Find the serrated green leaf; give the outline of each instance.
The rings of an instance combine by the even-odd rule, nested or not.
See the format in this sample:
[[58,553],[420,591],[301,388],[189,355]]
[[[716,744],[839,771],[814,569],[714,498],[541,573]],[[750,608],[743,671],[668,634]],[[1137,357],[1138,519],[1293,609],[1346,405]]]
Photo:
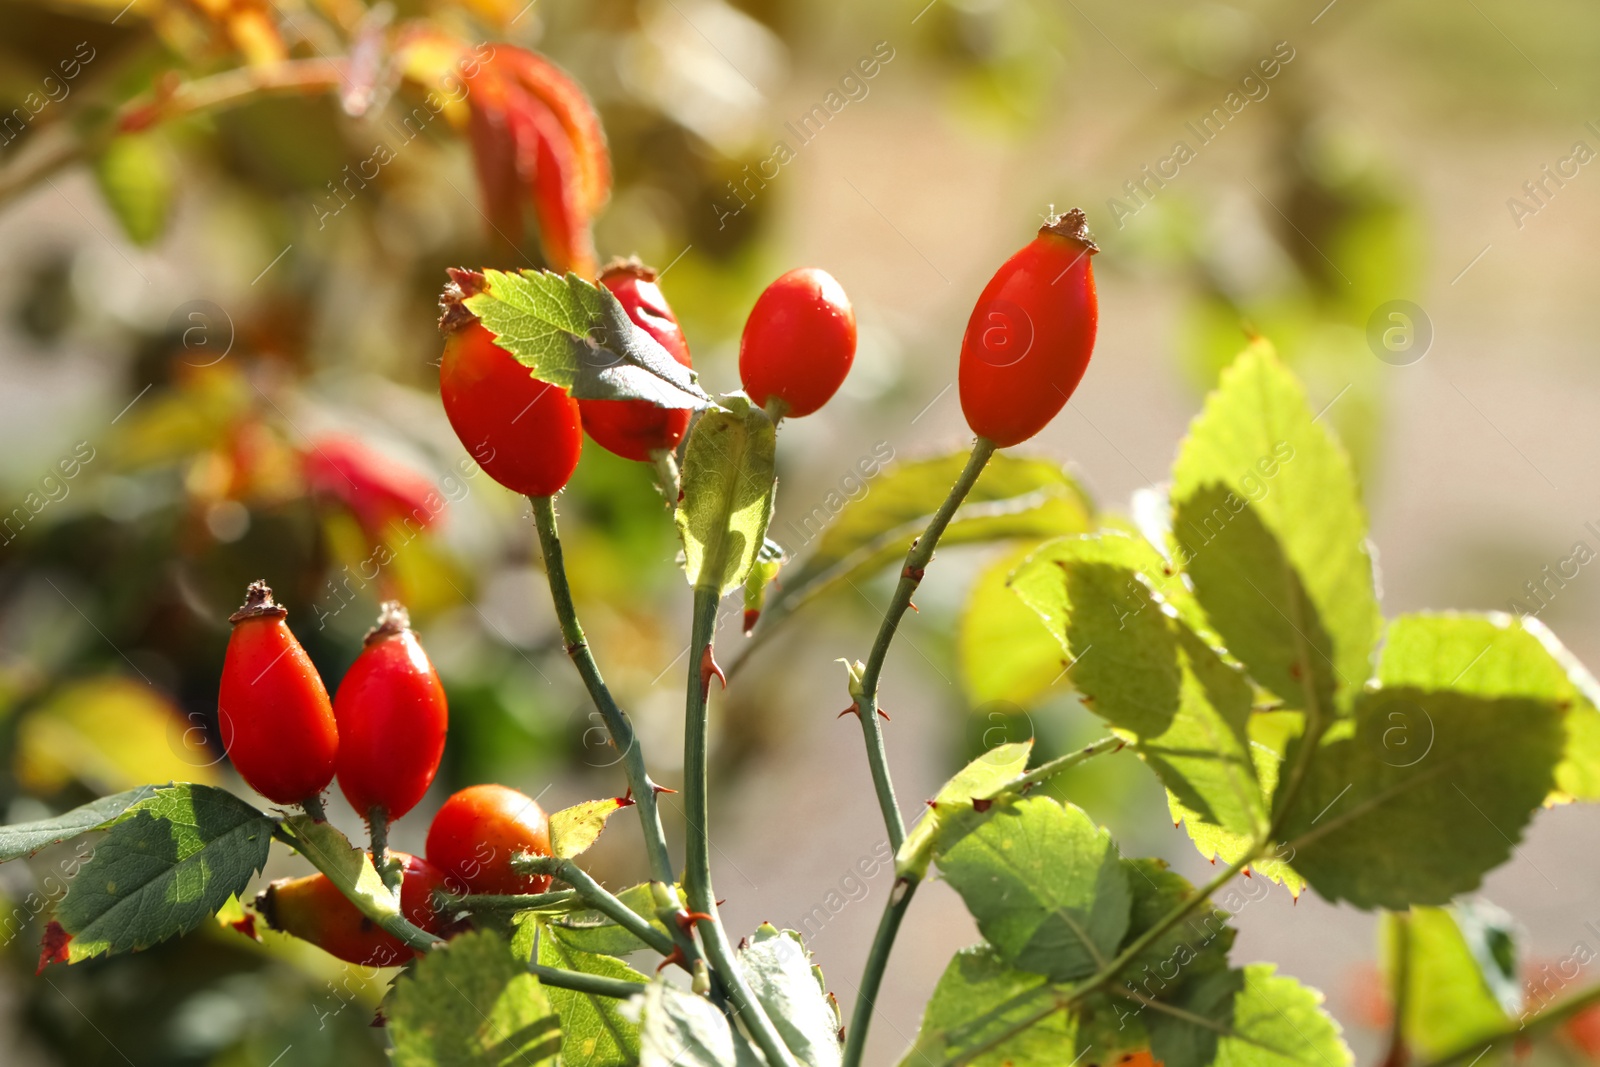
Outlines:
[[975,1067],[1053,1067],[1073,1058],[1067,1051],[1076,1049],[1075,1026],[1070,1015],[1058,1011],[1007,1038],[1006,1033],[1053,1001],[1053,991],[1047,978],[1011,967],[986,943],[958,951],[947,967],[927,1005],[915,1041],[900,1062],[900,1067],[919,1067],[943,1063],[963,1053],[991,1043],[995,1046],[967,1061]]
[[933,802],[911,829],[896,856],[896,876],[912,874],[920,878],[926,872],[942,827],[960,812],[973,813],[973,798],[988,798],[995,789],[1025,773],[1033,742],[1029,740],[998,745],[967,765],[939,790]]
[[562,1039],[559,1022],[539,981],[514,959],[505,938],[491,931],[478,931],[462,935],[422,957],[413,970],[397,979],[387,1004],[388,1030],[392,1044],[391,1061],[399,1067],[535,1067],[556,1062]]
[[[920,535],[968,461],[969,453],[965,451],[900,463],[872,480],[866,494],[837,508],[819,508],[788,525],[787,531],[801,534],[801,544],[816,538],[815,548],[788,575],[767,609],[773,616],[790,611],[839,581],[866,577],[903,558],[911,542]],[[1087,531],[1093,527],[1093,505],[1077,481],[1056,462],[998,453],[992,457],[941,538],[942,547],[1015,538],[1037,539]]]
[[130,239],[138,245],[151,245],[164,230],[171,211],[176,183],[172,161],[160,142],[159,135],[149,132],[115,136],[95,161],[93,169],[96,180],[107,203]]
[[686,572],[691,586],[715,585],[722,595],[740,586],[753,567],[764,544],[773,506],[776,438],[774,425],[764,412],[741,395],[727,397],[727,409],[708,412],[700,418],[689,435],[682,472],[682,498],[676,511],[676,521],[685,549]]
[[761,1003],[784,1043],[800,1063],[813,1067],[835,1067],[843,1061],[838,1020],[813,969],[810,956],[798,933],[763,924],[737,956],[755,997]]
[[202,785],[180,784],[158,788],[153,795],[130,807],[113,822],[57,907],[56,920],[72,938],[68,948],[70,962],[145,948],[194,929],[217,912],[230,897],[241,892],[264,864],[270,849],[274,820],[225,791]]
[[[638,1026],[623,1015],[620,1003],[614,999],[546,985],[545,993],[560,1018],[563,1067],[627,1067],[638,1062],[640,1047]],[[575,950],[556,937],[544,935],[538,941],[538,963],[580,973],[643,983],[650,979],[615,958]]]
[[1566,708],[1566,746],[1556,774],[1557,794],[1550,799],[1600,800],[1600,685],[1542,622],[1530,616],[1517,619],[1505,614],[1430,613],[1397,617],[1389,626],[1379,666],[1378,679],[1385,685],[1458,690],[1484,697],[1521,697],[1547,701]]
[[136,789],[101,798],[90,803],[44,820],[0,827],[0,862],[30,856],[49,846],[63,842],[104,826],[116,819],[131,807],[154,796],[157,786],[143,786]]
[[979,710],[992,710],[995,703],[1014,705],[1017,712],[1033,705],[1064,673],[1067,663],[1062,649],[1040,618],[1008,587],[1011,574],[1039,545],[1030,541],[992,561],[979,575],[962,609],[957,644],[962,683],[969,702]]
[[[1088,536],[1068,536],[1047,542],[1016,569],[1009,583],[1018,596],[1041,617],[1065,652],[1067,648],[1066,619],[1069,602],[1065,581],[1066,566],[1089,563],[1119,567],[1135,573],[1147,589],[1154,590],[1188,627],[1206,638],[1209,643],[1218,643],[1200,606],[1173,567],[1145,540],[1119,531],[1104,531]],[[1145,589],[1134,587],[1118,590],[1117,607],[1119,620],[1141,614],[1149,604]]]
[[1370,658],[1381,626],[1372,563],[1365,544],[1366,520],[1348,458],[1316,420],[1299,384],[1263,341],[1246,349],[1226,372],[1191,427],[1173,470],[1174,553],[1191,578],[1214,628],[1253,677],[1292,707],[1305,707],[1307,686],[1326,712],[1348,704],[1370,675]]
[[611,815],[633,802],[629,801],[625,804],[623,798],[607,798],[585,802],[553,813],[549,818],[549,829],[553,856],[569,859],[587,850],[599,837]]
[[1506,1028],[1520,1009],[1522,992],[1508,916],[1490,905],[1465,905],[1459,908],[1414,908],[1407,914],[1384,914],[1381,934],[1390,982],[1404,952],[1407,980],[1403,1033],[1406,1044],[1415,1054],[1429,1058],[1440,1056]]
[[1272,964],[1255,964],[1242,969],[1208,975],[1185,987],[1172,1002],[1158,1001],[1147,1005],[1142,1017],[1150,1036],[1152,1057],[1168,1067],[1348,1067],[1354,1060],[1333,1019],[1321,1008],[1322,994],[1289,978],[1276,976]]
[[1078,807],[1064,806],[1045,796],[994,806],[974,827],[945,825],[934,852],[942,875],[961,895],[985,938],[1009,964],[1061,981],[1088,976],[1112,959],[1129,925],[1131,896],[1126,875],[1108,831],[1097,827]]
[[[1193,604],[1179,578],[1161,572],[1159,556],[1144,543],[1116,533],[1098,537],[1060,539],[1033,555],[1011,581],[1022,600],[1035,610],[1069,657],[1071,679],[1085,705],[1134,742],[1134,747],[1186,810],[1242,839],[1254,838],[1265,825],[1266,805],[1248,732],[1253,696],[1249,683],[1183,620],[1194,616]],[[1168,604],[1146,577],[1151,574],[1176,604]]]
[[[650,948],[630,932],[599,911],[584,909],[547,919],[546,929],[570,948],[587,953],[614,956],[624,956]],[[667,928],[656,915],[656,908],[649,883],[641,883],[617,893],[618,898],[633,911],[649,920],[663,935],[668,933]]]
[[531,370],[534,377],[568,390],[575,399],[637,399],[664,407],[699,410],[716,404],[698,384],[694,371],[679,364],[653,337],[632,323],[611,291],[570,273],[564,277],[547,271],[506,272],[485,270],[486,289],[463,302],[496,337],[496,342]]
[[366,850],[357,848],[332,824],[301,814],[284,819],[284,825],[294,837],[298,848],[313,860],[316,865],[364,915],[380,923],[400,915],[400,901],[384,884]]
[[650,984],[643,998],[640,1022],[640,1067],[762,1067],[764,1062],[741,1035],[732,1030],[723,1014],[705,998],[680,991],[659,979]]
[[[1320,747],[1283,828],[1294,866],[1325,899],[1398,910],[1414,904],[1439,905],[1478,886],[1484,874],[1509,858],[1518,838],[1550,789],[1564,743],[1562,714],[1547,703],[1520,698],[1486,699],[1456,692],[1386,687],[1358,698],[1351,719],[1337,724]],[[1291,766],[1298,758],[1298,740],[1287,758]]]

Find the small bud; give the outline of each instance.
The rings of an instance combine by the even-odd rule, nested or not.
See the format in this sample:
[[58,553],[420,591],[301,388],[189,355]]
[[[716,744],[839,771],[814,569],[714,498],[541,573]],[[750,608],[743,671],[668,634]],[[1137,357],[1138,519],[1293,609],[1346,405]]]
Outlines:
[[694,963],[691,987],[693,992],[698,995],[704,996],[710,993],[710,982],[709,971],[704,959],[697,959]]

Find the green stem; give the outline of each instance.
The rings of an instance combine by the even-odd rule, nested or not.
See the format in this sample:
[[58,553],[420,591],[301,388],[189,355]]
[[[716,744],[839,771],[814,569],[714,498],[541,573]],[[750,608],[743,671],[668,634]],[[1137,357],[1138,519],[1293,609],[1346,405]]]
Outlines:
[[872,777],[892,847],[897,850],[905,838],[905,824],[897,802],[887,764],[887,757],[878,717],[878,686],[888,651],[941,536],[995,451],[994,443],[980,436],[975,441],[966,466],[921,536],[912,544],[889,606],[883,618],[860,680],[856,708],[863,732]]
[[[398,913],[386,913],[378,909],[366,898],[350,897],[351,901],[365,916],[413,950],[426,953],[444,943],[440,938],[414,925]],[[320,854],[280,824],[274,828],[273,837],[297,851],[318,870],[337,884],[338,880],[333,864],[326,862]]]
[[617,706],[604,680],[578,620],[564,563],[552,497],[530,497],[552,596],[566,648],[608,730],[613,746],[618,749],[639,815],[654,881],[675,882],[674,872],[659,811],[656,786],[648,774],[641,745],[626,714]]
[[[968,462],[921,536],[911,545],[899,580],[858,683],[854,685],[856,709],[864,737],[871,776],[892,849],[898,852],[906,837],[905,822],[896,798],[878,715],[878,685],[890,645],[944,531],[996,449],[987,438],[976,438]],[[898,881],[883,915],[859,985],[857,1001],[853,1009],[843,1067],[859,1067],[875,1002],[898,930],[919,880]]]
[[[717,609],[721,596],[718,586],[695,586],[687,686],[684,761],[684,797],[687,839],[684,884],[690,910],[712,916],[712,920],[697,924],[706,955],[742,1021],[771,1067],[795,1067],[795,1062],[763,1008],[744,980],[718,914],[710,869],[708,781],[707,767],[708,727],[707,699],[710,679],[704,667],[712,661]],[[711,567],[711,573],[720,575],[721,567]]]
[[990,792],[990,797],[997,797],[1002,794],[1018,792],[1043,782],[1070,768],[1097,756],[1122,749],[1127,744],[1124,740],[1115,736],[1107,736],[1081,749],[1046,762],[1032,770],[1013,779]]
[[309,817],[319,823],[327,821],[324,805],[320,795],[314,795],[302,801],[301,806]]
[[681,489],[681,475],[675,452],[669,449],[655,449],[650,452],[651,461],[658,487],[670,512],[676,510]]
[[547,874],[571,886],[584,901],[614,921],[647,945],[664,956],[671,955],[675,947],[673,939],[653,926],[648,921],[603,887],[572,860],[541,856],[531,856],[513,860],[514,869],[528,873]]
[[441,891],[436,893],[436,900],[439,906],[446,910],[513,912],[547,909],[570,904],[581,900],[577,891],[571,889],[535,894],[470,894],[460,895]]
[[1462,1062],[1475,1059],[1491,1049],[1531,1038],[1544,1031],[1560,1025],[1572,1017],[1600,1003],[1600,984],[1581,992],[1528,1018],[1488,1036],[1479,1038],[1433,1060],[1417,1065],[1417,1067],[1451,1067]]
[[858,1067],[864,1052],[869,1025],[896,936],[921,879],[916,874],[907,874],[895,882],[870,949],[852,1013],[843,1060],[844,1067]]
[[536,964],[529,964],[528,969],[544,984],[594,995],[617,999],[627,999],[645,992],[648,987],[642,983],[582,973]]
[[[615,702],[603,678],[577,616],[565,566],[552,497],[530,497],[553,602],[569,657],[576,667],[622,761],[633,799],[638,811],[653,881],[675,884],[676,879],[659,810],[658,790],[648,773],[642,746],[627,716]],[[701,956],[691,932],[669,926],[687,967]]]
[[394,893],[399,893],[404,872],[398,862],[392,862],[387,845],[389,819],[385,808],[381,805],[374,805],[367,814],[370,836],[372,861],[377,872],[387,888]]

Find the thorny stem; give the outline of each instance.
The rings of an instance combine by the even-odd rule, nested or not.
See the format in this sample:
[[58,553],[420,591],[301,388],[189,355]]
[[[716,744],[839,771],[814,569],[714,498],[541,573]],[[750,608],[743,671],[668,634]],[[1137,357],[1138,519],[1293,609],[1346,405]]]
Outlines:
[[608,689],[578,619],[566,572],[552,497],[530,497],[552,597],[567,652],[578,671],[621,759],[640,818],[654,881],[675,882],[674,872],[660,816],[656,787],[647,772],[642,747],[626,714],[619,708]]
[[[896,935],[922,877],[908,871],[897,879],[885,908],[867,960],[848,1032],[843,1067],[859,1067],[864,1050],[868,1027]],[[1021,791],[1045,781],[1071,767],[1103,754],[1120,750],[1125,745],[1121,739],[1111,736],[1092,743],[1084,748],[1049,761],[991,791],[988,798]]]
[[0,170],[0,204],[3,204],[77,162],[97,154],[120,132],[143,128],[172,119],[234,106],[264,94],[313,94],[336,90],[345,78],[342,59],[291,59],[271,66],[238,68],[178,85],[165,95],[159,92],[130,101],[115,112],[111,120],[83,136],[73,136],[64,123],[56,128],[57,137]]
[[652,926],[648,921],[603,887],[572,860],[541,856],[528,856],[513,861],[514,868],[526,872],[550,875],[572,887],[585,902],[610,918],[647,945],[664,956],[672,955],[675,947],[673,938]]
[[[707,703],[710,676],[703,665],[710,664],[721,592],[716,584],[695,586],[687,686],[684,763],[684,797],[687,840],[684,882],[690,911],[710,915],[713,920],[697,925],[706,954],[742,1021],[771,1067],[795,1067],[795,1062],[765,1011],[744,980],[726,935],[717,909],[710,868],[707,763],[708,726]],[[711,567],[712,574],[720,574],[720,567]]]
[[457,894],[444,891],[435,891],[435,903],[444,910],[487,911],[500,911],[519,912],[555,908],[582,901],[580,895],[576,890],[569,889],[536,894]]
[[529,964],[528,968],[543,984],[609,998],[625,1000],[644,992],[648,987],[642,983],[582,973],[536,964]]
[[975,441],[966,466],[923,533],[911,546],[890,604],[885,613],[859,683],[860,692],[855,705],[863,732],[873,780],[892,847],[897,851],[905,838],[905,825],[895,795],[887,764],[886,752],[878,719],[878,684],[889,648],[938,543],[954,514],[968,494],[995,450],[994,443],[980,436]]
[[[351,902],[365,915],[383,929],[414,950],[425,953],[431,951],[443,943],[441,939],[414,925],[397,913],[387,914],[369,906],[368,900],[350,897]],[[335,866],[315,848],[279,823],[273,830],[273,837],[297,851],[322,873],[337,883]]]

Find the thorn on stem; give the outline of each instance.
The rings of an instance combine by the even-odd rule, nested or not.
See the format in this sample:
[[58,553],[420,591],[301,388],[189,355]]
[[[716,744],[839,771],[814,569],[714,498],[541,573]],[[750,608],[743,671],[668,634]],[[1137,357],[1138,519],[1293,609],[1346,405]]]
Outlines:
[[719,679],[722,689],[726,690],[727,682],[726,676],[721,667],[715,661],[712,644],[708,642],[702,652],[700,664],[700,673],[702,692],[702,701],[706,698],[709,692],[710,679],[714,676]]
[[908,600],[908,604],[907,605],[911,610],[920,614],[920,609],[916,606],[914,602]]
[[687,933],[691,931],[699,921],[713,921],[713,916],[703,912],[691,911],[680,911],[674,918],[680,929]]
[[627,790],[624,796],[616,798],[619,808],[633,806],[636,802],[632,796],[631,785]]
[[674,946],[673,951],[667,956],[662,961],[658,966],[655,973],[659,974],[664,969],[671,964],[676,964],[688,971],[687,961],[682,951],[681,946]]
[[913,567],[908,564],[903,568],[901,577],[912,581],[918,583],[924,578],[925,572],[925,568],[919,567]]
[[678,790],[653,783],[651,783],[652,791],[656,794],[678,794]]
[[987,812],[992,806],[993,802],[993,798],[973,798],[972,803],[974,811],[981,814]]
[[852,704],[838,714],[835,718],[841,718],[848,714],[856,714],[859,720],[860,717],[859,710],[855,704]]

